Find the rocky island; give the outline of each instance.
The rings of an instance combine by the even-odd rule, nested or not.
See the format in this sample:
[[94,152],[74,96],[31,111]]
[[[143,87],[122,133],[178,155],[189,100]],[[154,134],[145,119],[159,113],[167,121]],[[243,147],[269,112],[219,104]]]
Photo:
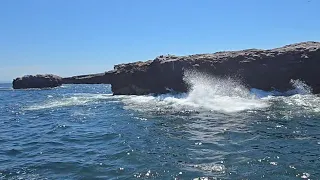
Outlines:
[[[195,70],[219,77],[235,77],[239,79],[249,88],[256,88],[268,91],[273,90],[285,91],[292,88],[290,81],[292,79],[298,79],[304,82],[311,87],[314,93],[320,93],[320,73],[319,69],[320,65],[320,42],[303,42],[289,45],[278,48],[266,50],[256,49],[251,49],[236,51],[227,51],[210,54],[199,54],[183,56],[163,55],[151,60],[146,61],[115,65],[114,70],[99,74],[87,75],[64,78],[61,81],[66,84],[111,84],[114,95],[139,95],[153,93],[166,93],[171,90],[179,92],[186,92],[188,87],[183,79],[186,70]],[[44,87],[49,86],[44,83]],[[41,84],[43,81],[37,81]]]
[[14,79],[12,84],[14,89],[19,89],[38,88],[50,88],[57,87],[62,85],[62,78],[58,76],[50,74],[45,74],[47,75],[38,75],[32,76],[34,75],[28,75]]

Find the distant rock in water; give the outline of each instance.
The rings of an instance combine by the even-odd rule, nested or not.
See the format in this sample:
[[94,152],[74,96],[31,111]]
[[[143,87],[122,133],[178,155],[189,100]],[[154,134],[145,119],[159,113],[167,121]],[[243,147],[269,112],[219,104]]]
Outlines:
[[19,89],[38,88],[50,88],[57,87],[62,85],[62,78],[58,76],[50,74],[45,74],[47,75],[28,75],[14,79],[13,82],[13,88],[15,89]]
[[184,56],[163,55],[151,60],[144,62],[139,62],[116,65],[111,80],[112,90],[115,95],[141,94],[158,93],[167,93],[169,89],[178,92],[187,92],[188,86],[184,81],[184,75],[186,70],[196,70],[217,77],[234,77],[241,80],[248,88],[255,88],[267,91],[273,90],[286,91],[293,88],[291,81],[293,79],[299,79],[312,88],[313,93],[320,93],[320,42],[303,42],[269,50],[251,49],[236,51],[231,51],[219,52],[211,54],[199,54]]

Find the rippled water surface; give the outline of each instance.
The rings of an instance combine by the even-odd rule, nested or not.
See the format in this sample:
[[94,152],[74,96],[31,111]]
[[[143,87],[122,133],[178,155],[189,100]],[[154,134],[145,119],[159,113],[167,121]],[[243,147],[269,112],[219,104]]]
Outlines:
[[61,87],[47,90],[12,90],[10,84],[0,84],[0,179],[199,179],[203,178],[214,179],[320,179],[320,97],[307,93],[294,94],[289,96],[283,96],[257,90],[249,91],[236,82],[225,80],[189,79],[192,89],[187,94],[169,94],[157,96],[112,96],[109,85],[65,85]]

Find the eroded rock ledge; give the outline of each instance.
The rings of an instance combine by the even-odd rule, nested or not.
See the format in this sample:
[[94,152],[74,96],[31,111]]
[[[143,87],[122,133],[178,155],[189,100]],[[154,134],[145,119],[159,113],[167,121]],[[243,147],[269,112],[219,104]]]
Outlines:
[[150,61],[115,65],[110,83],[112,84],[112,90],[115,95],[143,94],[156,93],[167,93],[169,89],[180,92],[187,92],[187,86],[183,80],[183,75],[185,70],[193,69],[201,72],[205,72],[218,77],[235,77],[240,79],[246,86],[266,90],[274,90],[285,91],[292,88],[290,81],[292,79],[299,79],[303,81],[312,88],[314,93],[320,93],[320,42],[304,42],[268,50],[254,49],[250,49],[239,51],[231,51],[219,52],[211,54],[199,54],[184,56],[172,56],[174,55],[160,56]]
[[110,73],[100,73],[98,74],[94,74],[84,75],[68,77],[62,79],[64,85],[65,84],[110,84]]

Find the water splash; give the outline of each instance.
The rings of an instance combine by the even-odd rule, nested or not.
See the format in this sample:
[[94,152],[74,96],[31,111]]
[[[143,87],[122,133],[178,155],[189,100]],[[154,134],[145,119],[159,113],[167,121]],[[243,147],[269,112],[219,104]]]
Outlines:
[[320,107],[319,109],[320,102],[320,98],[318,95],[312,94],[312,88],[310,87],[304,82],[300,80],[291,80],[290,83],[292,84],[293,88],[292,90],[289,90],[285,92],[273,91],[268,92],[256,89],[251,89],[251,92],[256,95],[256,96],[269,101],[272,104],[282,104],[282,106],[285,110],[285,111],[280,112],[286,116],[298,116],[296,115],[303,116],[307,114],[310,115],[313,113],[317,113],[320,112]]
[[23,110],[32,110],[51,109],[65,107],[88,105],[94,103],[99,103],[103,100],[107,100],[108,103],[121,102],[124,104],[124,108],[142,112],[147,112],[159,114],[186,114],[204,112],[234,113],[244,111],[260,109],[265,109],[276,104],[283,104],[283,106],[288,112],[295,109],[299,112],[303,111],[310,112],[320,112],[320,97],[311,94],[311,89],[303,82],[299,80],[292,80],[291,82],[295,88],[287,92],[269,91],[270,92],[257,89],[248,89],[237,80],[230,78],[219,78],[211,76],[207,74],[194,71],[187,71],[184,76],[184,80],[189,86],[189,93],[172,93],[155,96],[149,95],[144,96],[128,95],[113,96],[110,94],[100,94],[80,93],[66,95],[62,97],[48,96],[45,102],[36,104],[23,108]]
[[195,104],[199,107],[208,110],[228,112],[236,112],[251,109],[264,108],[268,106],[268,104],[252,95],[248,89],[243,86],[240,82],[234,79],[230,78],[221,78],[213,77],[209,75],[203,73],[192,71],[188,71],[185,75],[184,80],[191,86],[190,91],[186,100]]
[[231,78],[219,78],[213,77],[207,74],[194,71],[187,71],[184,76],[184,80],[190,87],[188,93],[176,94],[174,95],[168,94],[157,96],[121,96],[126,108],[141,111],[167,111],[171,112],[198,111],[196,112],[205,111],[213,111],[225,113],[232,113],[252,109],[256,109],[265,108],[269,106],[268,102],[257,98],[246,88],[238,81]]
[[225,96],[236,97],[251,98],[253,97],[245,86],[242,85],[241,82],[235,79],[229,77],[225,78],[220,78],[212,76],[208,74],[196,71],[186,71],[184,75],[184,81],[188,84],[190,88],[189,95],[192,95],[196,93],[204,93],[208,95],[216,95]]
[[312,88],[310,87],[304,82],[298,79],[299,80],[291,80],[290,82],[294,88],[293,90],[290,90],[286,93],[290,95],[297,94],[305,95],[308,94],[312,94]]

